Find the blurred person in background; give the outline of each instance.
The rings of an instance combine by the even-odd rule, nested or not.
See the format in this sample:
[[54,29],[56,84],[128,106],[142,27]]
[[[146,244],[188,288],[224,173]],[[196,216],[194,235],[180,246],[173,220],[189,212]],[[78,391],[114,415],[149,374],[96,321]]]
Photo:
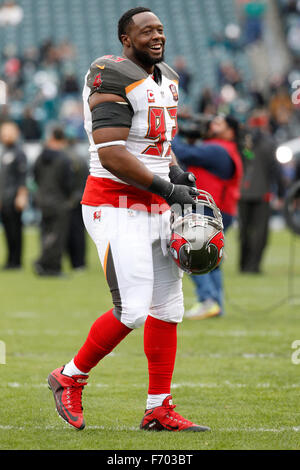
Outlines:
[[[203,142],[199,146],[195,141],[183,142],[178,135],[173,141],[172,148],[178,160],[186,170],[193,173],[197,178],[196,183],[198,188],[206,191],[211,194],[220,210],[221,210],[225,232],[231,225],[237,213],[237,205],[239,197],[239,189],[243,172],[242,162],[237,143],[239,136],[239,122],[231,116],[217,116],[212,119],[208,126],[207,134]],[[218,267],[207,274],[191,276],[196,288],[197,303],[185,314],[186,318],[193,319],[201,319],[224,315],[223,282],[222,268]]]
[[[270,132],[269,115],[265,109],[253,111],[248,123],[249,131],[245,137],[245,146],[242,154],[243,158],[244,174],[241,187],[241,197],[239,203],[239,227],[240,245],[239,268],[242,273],[260,273],[263,254],[267,244],[269,229],[269,222],[272,208],[271,203],[278,209],[282,208],[285,186],[280,166],[276,158],[276,143]],[[274,192],[278,196],[274,201]]]
[[[291,124],[293,116],[295,113],[295,108],[290,95],[288,88],[282,83],[277,86],[275,82],[272,87],[273,88],[273,92],[269,102],[269,115],[270,113],[269,125],[271,126],[271,130],[274,135],[279,134],[281,136],[281,140],[287,140],[294,137],[291,133]],[[282,135],[280,134],[285,133]]]
[[65,73],[62,78],[61,83],[61,91],[64,98],[65,98],[71,95],[71,96],[75,96],[79,94],[80,90],[80,89],[77,78],[74,72],[70,70]]
[[34,264],[35,273],[41,276],[62,276],[62,259],[68,231],[70,216],[70,199],[73,189],[73,174],[71,162],[65,150],[66,146],[66,141],[64,133],[61,128],[55,127],[50,133],[43,150],[35,162],[33,169],[33,174],[37,189],[35,196],[35,202],[41,213],[41,253],[38,259]]
[[217,113],[217,98],[214,93],[213,90],[209,88],[204,88],[206,89],[201,90],[200,99],[199,97],[198,107],[197,111],[202,114],[204,114],[213,115]]
[[264,0],[239,0],[239,4],[243,7],[244,25],[244,42],[246,46],[250,45],[259,41],[263,39],[264,27],[264,19],[266,12],[267,6],[267,2]]
[[28,193],[26,185],[27,167],[27,159],[25,154],[19,144],[20,133],[16,123],[7,121],[2,124],[0,130],[0,141],[3,147],[0,162],[0,213],[5,235],[8,250],[7,259],[4,269],[17,269],[21,268],[22,260],[22,211],[26,208],[28,201]]
[[[2,104],[0,107],[0,126],[4,123],[10,121],[10,106],[9,108],[8,104]],[[3,81],[2,83],[4,83]]]
[[218,77],[218,85],[220,89],[225,85],[231,85],[236,91],[243,83],[243,79],[240,70],[230,61],[227,60],[220,63],[217,71]]
[[0,26],[15,26],[22,22],[24,15],[23,8],[19,5],[13,0],[5,0],[0,7]]
[[34,117],[33,111],[30,107],[26,107],[24,110],[19,126],[22,134],[22,136],[25,142],[39,141],[41,139],[42,135],[42,130],[38,120]]
[[73,190],[70,199],[70,220],[66,242],[66,252],[69,256],[72,268],[75,270],[82,270],[86,268],[86,232],[82,217],[81,201],[89,171],[89,167],[87,162],[78,152],[76,148],[76,138],[72,135],[75,133],[71,131],[67,132],[67,146],[64,150],[70,159],[72,167],[74,181],[73,182]]
[[187,96],[189,93],[191,81],[192,77],[187,67],[185,58],[183,56],[179,56],[175,58],[174,65],[174,69],[177,73],[179,77],[179,88],[184,91]]
[[22,71],[22,64],[20,58],[18,57],[18,53],[16,45],[12,43],[8,43],[5,47],[2,48],[2,69],[3,79],[6,83],[9,100],[10,101],[21,99],[23,98],[24,77]]

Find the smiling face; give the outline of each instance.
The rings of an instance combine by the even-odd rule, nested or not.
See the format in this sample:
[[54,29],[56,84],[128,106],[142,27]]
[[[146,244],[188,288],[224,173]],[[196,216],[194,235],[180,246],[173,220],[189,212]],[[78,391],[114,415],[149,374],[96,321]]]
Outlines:
[[137,14],[132,17],[132,22],[127,29],[127,33],[122,36],[125,56],[145,69],[149,73],[151,73],[155,64],[164,60],[164,50],[166,39],[164,33],[163,26],[159,19],[151,12],[143,12]]

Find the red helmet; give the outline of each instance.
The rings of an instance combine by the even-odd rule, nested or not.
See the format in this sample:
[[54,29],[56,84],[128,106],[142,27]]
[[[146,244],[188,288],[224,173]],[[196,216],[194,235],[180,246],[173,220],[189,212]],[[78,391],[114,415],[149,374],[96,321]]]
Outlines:
[[183,216],[176,216],[175,212],[172,212],[171,221],[171,238],[169,244],[169,251],[174,261],[181,269],[190,274],[204,274],[210,272],[218,266],[223,256],[224,246],[224,238],[222,216],[211,195],[205,191],[199,189],[199,194],[196,202],[196,211],[188,213]]

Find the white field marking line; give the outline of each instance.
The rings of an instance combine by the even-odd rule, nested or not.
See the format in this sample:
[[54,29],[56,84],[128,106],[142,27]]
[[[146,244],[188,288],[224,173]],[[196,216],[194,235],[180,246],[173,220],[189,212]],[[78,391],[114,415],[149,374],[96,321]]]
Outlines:
[[[280,331],[263,331],[235,330],[224,331],[212,330],[208,330],[204,332],[206,336],[219,337],[279,337],[283,335]],[[1,331],[2,336],[9,335],[32,336],[75,336],[80,334],[80,330],[72,330],[64,331],[47,329],[45,330],[35,330],[13,329],[5,329]],[[185,330],[183,326],[180,331],[180,336],[195,336],[201,334],[198,330],[190,331]],[[24,318],[32,314],[20,313],[15,316],[20,315],[24,315]]]
[[[276,353],[270,352],[272,353],[249,353],[229,354],[213,353],[201,354],[203,353],[197,354],[197,358],[212,359],[226,359],[230,358],[249,359],[275,359],[273,358],[281,359],[279,358],[285,359],[290,357],[289,355],[279,354],[281,353]],[[11,353],[11,357],[16,358],[20,357],[24,359],[30,359],[41,358],[41,357],[45,358],[50,357],[48,353],[39,354],[33,353],[28,353],[14,352],[16,353]],[[113,351],[106,356],[108,357],[119,357],[123,354]],[[183,357],[187,354],[182,353]]]
[[248,359],[252,359],[263,358],[261,359],[268,358],[273,358],[281,356],[280,354],[270,353],[243,353],[242,356],[243,358]]
[[289,427],[283,426],[278,429],[274,428],[262,428],[264,427],[256,428],[221,428],[217,430],[220,432],[254,432],[252,433],[259,432],[263,432],[278,433],[285,432],[289,431],[300,432],[300,426],[295,426]]
[[[300,426],[293,426],[289,427],[283,426],[279,428],[266,428],[262,427],[254,428],[241,427],[241,428],[236,427],[228,428],[221,428],[212,430],[212,432],[240,432],[263,433],[271,433],[294,432],[300,432]],[[35,430],[46,431],[53,430],[55,431],[63,429],[61,425],[48,425],[44,426],[36,425],[32,426],[28,425],[22,426],[4,425],[0,425],[0,431],[22,431]],[[120,425],[116,426],[90,425],[92,426],[87,425],[85,429],[88,430],[94,430],[118,432],[119,431],[136,431],[140,432],[139,427],[133,426],[125,426]]]
[[226,381],[221,383],[192,383],[188,382],[182,383],[173,383],[172,386],[173,389],[185,387],[194,388],[220,388],[220,389],[224,387],[240,389],[241,388],[268,389],[284,390],[291,389],[295,389],[300,388],[300,384],[291,384],[287,385],[279,386],[275,384],[267,383],[250,384],[240,383],[231,383],[230,381]]
[[35,336],[76,336],[80,334],[80,331],[76,330],[61,331],[59,330],[27,330],[7,329],[3,329],[5,330],[1,330],[1,334],[4,338],[5,335],[9,336],[13,336],[17,335],[22,336],[30,336],[28,337]]
[[[3,315],[10,318],[42,318],[42,314],[38,312],[27,312],[25,311],[13,312],[6,311]],[[82,311],[80,312],[72,312],[72,316],[75,317],[80,317],[83,315],[89,314],[87,313],[89,312]]]
[[[260,330],[262,331],[238,330],[230,330],[226,331],[212,330],[208,330],[204,332],[206,336],[225,337],[278,337],[282,336],[282,332],[278,331],[268,331]],[[201,334],[198,330],[186,331],[184,329],[179,332],[183,336],[195,336]]]
[[[197,354],[198,359],[199,358],[209,358],[220,359],[233,358],[254,359],[278,358],[282,357],[283,358],[287,357],[279,353],[277,354],[272,352],[270,353],[250,353],[228,354],[215,353],[201,354],[203,353]],[[287,355],[288,358],[290,356],[288,355]],[[184,352],[183,355],[185,355]]]
[[[41,358],[41,357],[45,358],[49,358],[50,356],[50,354],[46,352],[37,354],[36,353],[24,352],[25,353],[17,352],[13,352],[9,355],[13,358],[22,357],[20,358],[26,359],[30,359]],[[120,354],[113,351],[106,356],[107,357],[111,357],[120,356],[122,355],[120,352]]]
[[37,313],[33,312],[7,312],[3,315],[9,316],[7,317],[12,318],[26,319],[30,318],[38,318],[39,316]]
[[[272,389],[279,390],[300,389],[300,383],[295,383],[284,385],[278,385],[267,382],[265,383],[252,384],[238,383],[233,383],[229,381],[225,381],[220,383],[211,382],[205,383],[200,382],[196,383],[191,382],[175,383],[172,384],[172,389],[176,389],[184,387],[193,388],[221,389],[224,387],[235,389],[247,388],[251,389]],[[0,389],[5,387],[12,388],[37,388],[35,389],[44,388],[49,388],[47,383],[34,384],[30,383],[8,382],[6,385],[2,382]],[[102,383],[88,383],[85,387],[106,388],[111,387],[111,385]],[[131,387],[144,389],[144,384],[130,384]],[[118,389],[122,388],[122,385],[118,385]]]
[[[32,426],[28,425],[22,426],[4,425],[0,425],[0,430],[6,431],[10,430],[19,431],[37,430],[45,431],[50,430],[60,430],[65,426],[59,425],[50,425],[42,426],[38,425]],[[130,427],[126,426],[110,426],[93,425],[89,426],[86,426],[85,429],[90,430],[103,430],[108,431],[106,430],[115,431],[140,431],[139,427],[135,426]],[[72,426],[68,425],[68,423],[64,423],[68,429],[72,429]]]
[[[231,357],[235,358],[252,359],[263,359],[272,358],[270,359],[279,358],[285,358],[286,356],[280,353],[276,353],[272,352],[268,353],[249,353],[247,352],[231,354],[211,353],[203,353],[201,352],[196,356],[200,358],[225,359]],[[16,352],[11,354],[13,357],[34,358],[38,357],[39,359],[41,356],[41,354],[30,353],[32,352],[26,353]],[[107,355],[110,357],[117,357],[122,354],[117,352],[113,351]],[[45,352],[42,357],[46,357],[50,355]],[[69,332],[69,335],[75,335],[75,332]],[[10,335],[12,330],[7,330],[6,330],[6,335],[8,331]],[[31,336],[31,333],[27,332],[27,336]],[[185,355],[185,353],[183,350],[182,354]]]

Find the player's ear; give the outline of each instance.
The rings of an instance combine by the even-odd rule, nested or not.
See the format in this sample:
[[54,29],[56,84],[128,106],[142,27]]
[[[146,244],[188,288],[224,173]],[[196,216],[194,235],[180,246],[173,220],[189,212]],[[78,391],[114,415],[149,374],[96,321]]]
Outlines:
[[123,34],[121,37],[122,42],[123,46],[130,47],[131,45],[131,41],[128,35],[127,34]]

